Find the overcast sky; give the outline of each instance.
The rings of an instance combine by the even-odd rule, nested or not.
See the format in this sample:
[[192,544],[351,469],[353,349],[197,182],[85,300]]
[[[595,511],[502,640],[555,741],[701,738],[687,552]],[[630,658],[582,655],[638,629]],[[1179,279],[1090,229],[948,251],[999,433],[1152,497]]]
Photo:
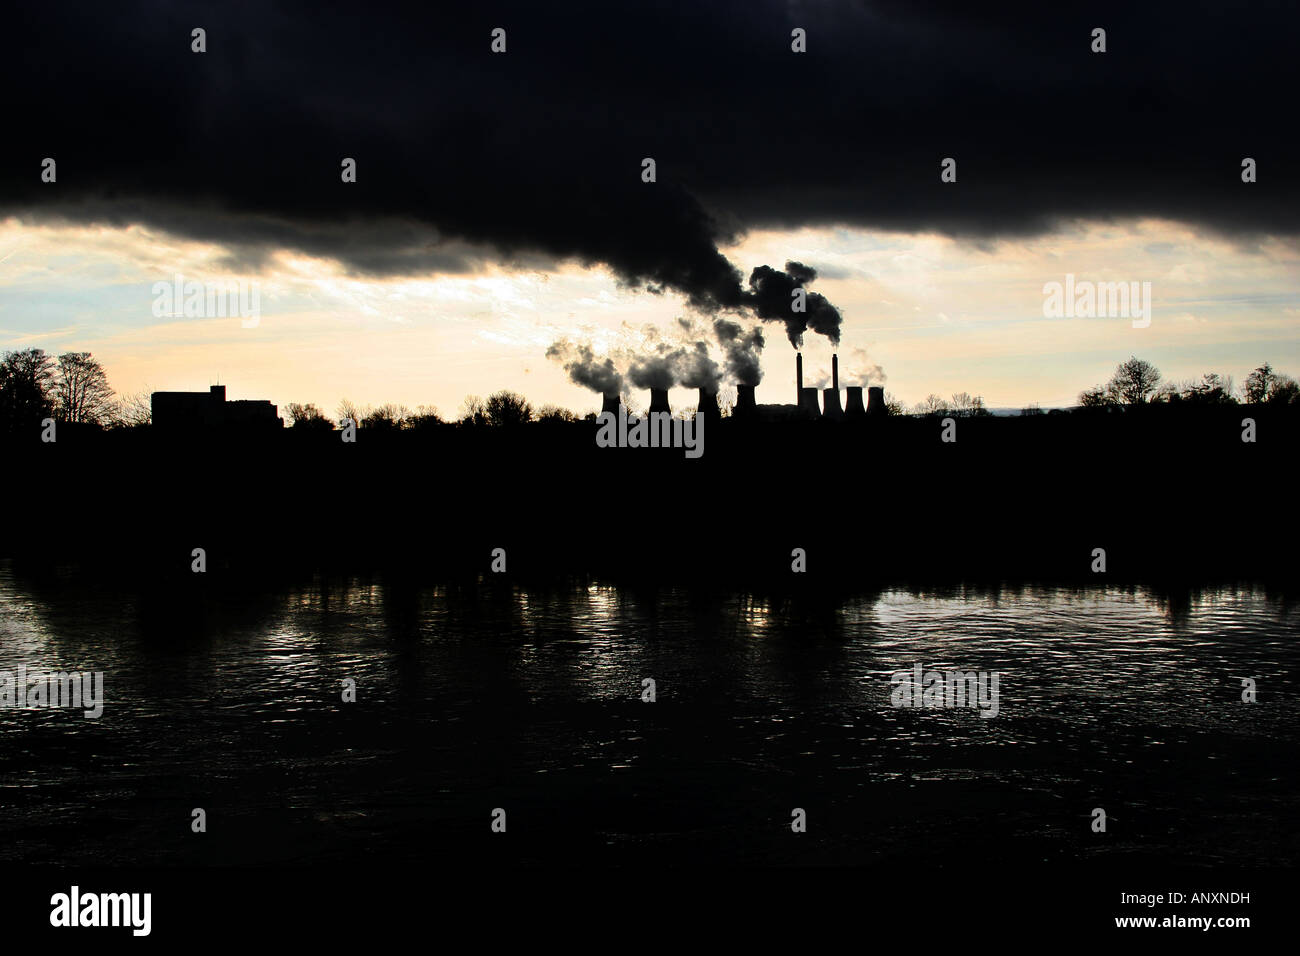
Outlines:
[[[544,354],[558,338],[628,354],[645,345],[647,324],[673,336],[677,317],[757,322],[763,313],[749,280],[754,268],[800,261],[820,273],[809,285],[842,315],[841,366],[848,378],[871,369],[905,402],[964,389],[995,405],[1066,404],[1135,353],[1179,379],[1214,370],[1240,377],[1263,361],[1300,373],[1296,124],[1289,103],[1297,86],[1294,4],[1246,4],[1192,10],[1182,4],[768,3],[750,3],[421,5],[414,15],[369,2],[326,11],[310,3],[39,5],[11,17],[0,41],[7,90],[6,147],[0,154],[0,346],[95,352],[118,391],[227,384],[229,396],[291,401],[432,404],[452,413],[464,395],[505,387],[580,410],[599,403]],[[153,284],[179,274],[196,281],[241,278],[259,283],[261,320],[249,329],[237,319],[155,316]],[[1043,283],[1077,279],[1152,283],[1152,324],[1140,329],[1124,318],[1044,318]],[[794,356],[780,323],[767,323],[760,401],[791,401]],[[804,346],[810,384],[827,365],[832,342],[809,331]],[[940,182],[942,158],[957,160],[957,182]],[[357,182],[341,182],[342,158],[356,158]],[[1242,158],[1256,159],[1258,182],[1242,183]],[[205,28],[207,53],[192,53],[192,28]],[[656,159],[657,183],[642,182],[642,158]],[[43,158],[57,160],[57,182],[41,182]],[[506,29],[506,53],[491,52],[493,27]],[[807,53],[791,51],[793,29],[806,30]],[[1106,29],[1106,53],[1092,53],[1094,27]]]

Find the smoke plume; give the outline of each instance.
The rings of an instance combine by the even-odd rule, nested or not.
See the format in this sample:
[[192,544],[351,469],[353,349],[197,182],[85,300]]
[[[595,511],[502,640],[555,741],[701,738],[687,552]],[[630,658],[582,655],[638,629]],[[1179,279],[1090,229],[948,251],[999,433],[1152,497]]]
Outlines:
[[546,352],[547,358],[560,362],[571,380],[575,383],[603,395],[613,395],[622,393],[624,377],[610,357],[598,358],[589,344],[575,344],[562,340],[551,345]]
[[715,336],[724,353],[726,374],[738,384],[757,386],[762,377],[760,355],[765,343],[761,327],[755,326],[748,330],[738,323],[719,318],[714,321],[713,326]]
[[745,294],[745,300],[763,321],[780,321],[784,323],[788,339],[796,349],[801,347],[804,332],[810,329],[829,338],[832,344],[839,344],[842,315],[823,295],[805,290],[804,312],[794,311],[794,289],[805,287],[817,277],[816,270],[798,262],[788,261],[784,272],[765,265],[754,268],[749,280],[750,291]]
[[676,354],[677,379],[680,385],[691,388],[704,388],[716,392],[721,382],[721,372],[718,365],[709,355],[707,342],[697,340],[693,345],[679,350]]
[[640,356],[633,359],[627,374],[628,381],[635,387],[644,389],[649,388],[669,389],[675,384],[676,378],[674,354],[658,354],[660,355]]
[[887,379],[882,367],[871,358],[864,348],[853,348],[850,365],[853,370],[846,379],[864,387],[872,385],[884,385]]

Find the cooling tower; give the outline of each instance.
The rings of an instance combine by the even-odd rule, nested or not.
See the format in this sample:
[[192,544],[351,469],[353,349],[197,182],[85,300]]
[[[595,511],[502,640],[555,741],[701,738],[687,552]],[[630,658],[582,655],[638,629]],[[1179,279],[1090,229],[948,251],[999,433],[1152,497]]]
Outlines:
[[648,412],[652,414],[658,412],[662,412],[671,414],[668,398],[668,393],[667,389],[655,388],[651,388],[651,393],[650,404]]
[[871,416],[883,416],[887,413],[884,401],[884,391],[883,387],[877,386],[872,386],[868,388],[868,402],[867,413]]
[[706,420],[711,422],[720,419],[720,411],[717,398],[717,391],[700,386],[697,407],[697,411],[703,413]]
[[607,394],[603,396],[602,413],[610,412],[617,418],[621,401],[619,394]]
[[799,409],[801,413],[810,418],[821,418],[821,411],[818,400],[816,388],[803,388],[800,393]]
[[865,416],[866,412],[863,402],[863,388],[859,386],[850,386],[846,388],[846,396],[845,415],[849,418],[859,418]]
[[744,418],[756,414],[755,386],[740,384],[737,386],[737,397],[733,415],[738,418]]
[[827,388],[822,391],[823,397],[824,416],[828,419],[838,420],[844,418],[844,413],[841,408],[839,390],[836,388]]

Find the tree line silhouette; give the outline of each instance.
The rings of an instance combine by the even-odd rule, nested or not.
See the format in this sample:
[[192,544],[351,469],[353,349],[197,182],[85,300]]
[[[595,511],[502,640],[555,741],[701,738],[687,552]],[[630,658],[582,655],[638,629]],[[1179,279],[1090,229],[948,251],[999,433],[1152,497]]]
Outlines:
[[1250,372],[1240,390],[1235,388],[1231,377],[1209,372],[1200,379],[1178,383],[1162,380],[1159,370],[1150,363],[1134,357],[1118,365],[1116,372],[1105,385],[1099,385],[1079,393],[1079,405],[1084,408],[1108,408],[1149,404],[1183,404],[1200,405],[1264,404],[1276,406],[1300,404],[1300,385],[1293,377],[1276,372],[1268,362]]
[[[0,361],[0,429],[10,432],[38,427],[44,419],[96,429],[139,428],[151,423],[150,390],[118,396],[110,386],[105,369],[89,352],[68,352],[55,357],[37,348],[6,351]],[[1294,377],[1278,372],[1267,362],[1251,371],[1240,388],[1235,387],[1231,377],[1209,372],[1198,380],[1166,381],[1152,363],[1133,356],[1118,365],[1109,381],[1081,391],[1075,409],[1052,409],[1050,414],[1116,412],[1136,406],[1300,405],[1300,385]],[[421,405],[413,410],[397,403],[363,407],[348,399],[341,400],[332,419],[315,404],[294,402],[285,406],[286,424],[299,431],[332,431],[346,421],[377,432],[420,431],[436,427],[512,428],[534,423],[595,422],[595,411],[579,414],[550,403],[535,408],[523,395],[504,388],[484,398],[468,395],[454,417],[443,417],[436,407]],[[886,410],[892,416],[981,418],[992,415],[981,396],[960,392],[946,399],[932,393],[910,411],[894,396],[886,395]],[[728,417],[733,409],[729,394],[721,395],[721,416]],[[1024,416],[1047,414],[1035,404],[1021,410]],[[623,398],[633,415],[640,410],[634,396]],[[693,416],[695,407],[679,409],[678,416]]]

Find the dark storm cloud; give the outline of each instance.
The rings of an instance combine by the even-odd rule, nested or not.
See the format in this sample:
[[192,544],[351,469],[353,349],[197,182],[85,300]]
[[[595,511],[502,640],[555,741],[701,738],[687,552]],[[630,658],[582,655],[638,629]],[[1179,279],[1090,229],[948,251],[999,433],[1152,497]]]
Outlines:
[[[6,81],[6,147],[0,160],[0,214],[136,223],[226,245],[235,261],[257,263],[277,247],[336,257],[355,273],[382,275],[475,270],[484,260],[605,263],[629,286],[678,290],[703,311],[743,309],[742,274],[717,250],[751,227],[842,223],[897,230],[935,230],[980,241],[1046,230],[1071,219],[1159,215],[1242,236],[1297,234],[1298,132],[1276,101],[1297,88],[1296,11],[1291,3],[1189,8],[1182,4],[883,2],[642,4],[428,4],[400,14],[381,4],[266,3],[30,4],[9,15],[0,38],[0,73]],[[1088,51],[1093,26],[1108,30],[1108,53]],[[1244,156],[1259,160],[1259,183],[1239,181]],[[508,53],[490,53],[490,30],[508,29]],[[808,30],[808,53],[790,52],[790,29]],[[40,160],[58,160],[58,183],[40,183]],[[358,183],[339,182],[342,158],[358,160]],[[958,160],[958,182],[939,183],[943,157]],[[208,53],[190,53],[190,30],[206,28]],[[641,182],[641,159],[657,159],[658,183]]]

